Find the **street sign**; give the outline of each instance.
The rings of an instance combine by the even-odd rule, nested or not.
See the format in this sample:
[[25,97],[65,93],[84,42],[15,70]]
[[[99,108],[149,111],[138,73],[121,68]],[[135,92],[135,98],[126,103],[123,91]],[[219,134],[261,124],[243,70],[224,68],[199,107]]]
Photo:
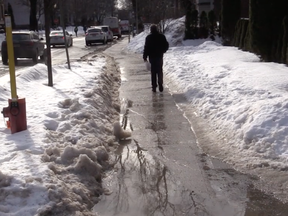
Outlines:
[[11,17],[10,16],[6,16],[5,19],[5,23],[6,27],[7,27],[11,28],[12,26],[11,21]]

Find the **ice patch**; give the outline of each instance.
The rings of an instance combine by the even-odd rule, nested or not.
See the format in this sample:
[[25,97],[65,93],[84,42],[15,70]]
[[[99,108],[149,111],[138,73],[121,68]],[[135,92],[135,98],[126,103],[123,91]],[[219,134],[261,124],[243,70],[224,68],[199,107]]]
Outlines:
[[131,132],[129,131],[125,131],[121,126],[119,122],[115,122],[113,126],[113,131],[114,135],[116,138],[117,139],[122,140],[120,139],[125,139],[129,137],[131,137]]

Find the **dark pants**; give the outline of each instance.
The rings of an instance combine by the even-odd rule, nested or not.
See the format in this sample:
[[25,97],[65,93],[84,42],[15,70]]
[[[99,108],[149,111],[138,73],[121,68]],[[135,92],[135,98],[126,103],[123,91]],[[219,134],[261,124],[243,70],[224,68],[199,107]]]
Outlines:
[[161,57],[159,58],[149,58],[149,62],[151,63],[151,80],[152,88],[155,89],[157,88],[157,82],[159,86],[162,86],[163,84],[163,68],[162,70],[163,62],[163,58]]

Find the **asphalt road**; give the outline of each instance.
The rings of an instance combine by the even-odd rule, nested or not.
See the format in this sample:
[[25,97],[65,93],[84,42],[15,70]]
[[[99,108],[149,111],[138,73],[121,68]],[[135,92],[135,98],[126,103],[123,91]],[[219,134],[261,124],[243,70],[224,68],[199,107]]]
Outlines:
[[[84,57],[94,52],[99,52],[103,51],[112,45],[118,42],[115,40],[105,45],[101,44],[95,44],[91,46],[86,46],[85,42],[85,38],[82,36],[79,37],[74,37],[73,40],[73,46],[68,48],[69,58],[71,62],[74,61],[81,59],[81,57]],[[66,51],[64,46],[57,46],[54,48],[51,47],[52,62],[52,66],[55,65],[63,64],[67,63]],[[33,66],[34,64],[31,59],[17,59],[17,64],[15,68],[16,71],[22,68],[29,67]],[[1,60],[0,65],[0,77],[8,73],[9,73],[9,66],[7,65],[3,65]],[[39,57],[38,63],[45,63],[39,59]]]

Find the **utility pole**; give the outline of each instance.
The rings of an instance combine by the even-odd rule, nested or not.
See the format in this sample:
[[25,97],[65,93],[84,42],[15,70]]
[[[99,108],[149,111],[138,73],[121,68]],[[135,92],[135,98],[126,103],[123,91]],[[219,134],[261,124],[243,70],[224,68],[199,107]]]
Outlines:
[[70,64],[69,54],[68,51],[66,34],[65,26],[64,17],[63,5],[64,1],[61,1],[60,6],[60,10],[61,18],[60,20],[63,31],[63,34],[65,43],[66,57],[67,57],[68,69],[71,69]]
[[50,37],[50,26],[51,24],[50,13],[52,6],[50,2],[50,0],[44,0],[44,6],[45,24],[45,28],[46,46],[46,59],[48,74],[48,86],[52,87],[53,85],[52,65],[51,54]]
[[138,34],[138,0],[136,0],[136,34]]

